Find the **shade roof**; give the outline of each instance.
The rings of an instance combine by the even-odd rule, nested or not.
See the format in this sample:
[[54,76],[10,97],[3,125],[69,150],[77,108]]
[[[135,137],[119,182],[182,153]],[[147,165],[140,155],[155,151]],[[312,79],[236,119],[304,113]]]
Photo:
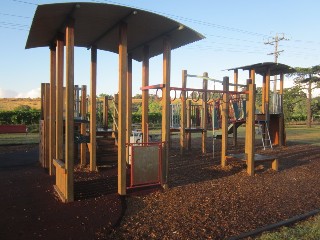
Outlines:
[[256,73],[262,75],[266,74],[269,68],[270,70],[270,76],[272,76],[282,74],[286,74],[291,73],[295,71],[294,68],[284,64],[271,62],[266,62],[264,63],[260,63],[244,66],[235,68],[227,69],[230,70],[239,70],[237,69],[246,70],[255,70]]
[[75,19],[75,46],[89,48],[94,45],[99,49],[108,51],[118,53],[118,43],[119,35],[118,26],[121,21],[128,23],[128,51],[132,56],[132,58],[138,61],[142,61],[143,57],[143,45],[149,45],[149,57],[157,56],[163,52],[163,37],[168,36],[171,41],[171,48],[174,49],[193,42],[203,39],[203,35],[180,23],[168,18],[154,13],[132,8],[114,5],[98,3],[63,3],[39,5],[36,10],[26,45],[26,49],[38,47],[50,46],[55,40],[59,32],[62,32],[69,18]]

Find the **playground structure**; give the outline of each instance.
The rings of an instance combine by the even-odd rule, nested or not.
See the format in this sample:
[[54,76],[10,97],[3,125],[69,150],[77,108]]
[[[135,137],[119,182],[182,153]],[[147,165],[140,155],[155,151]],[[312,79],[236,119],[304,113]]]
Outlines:
[[[169,130],[169,106],[170,98],[169,94],[170,80],[171,50],[202,39],[202,35],[179,23],[159,15],[141,10],[105,4],[89,3],[65,3],[63,4],[50,4],[38,6],[32,24],[27,42],[26,48],[30,48],[46,46],[50,46],[50,84],[46,88],[45,111],[47,111],[43,135],[46,142],[45,147],[49,148],[48,161],[49,174],[56,174],[56,189],[64,203],[74,201],[74,131],[75,127],[74,110],[74,46],[91,48],[90,110],[89,137],[90,171],[96,171],[96,101],[97,53],[98,49],[110,51],[119,54],[119,72],[118,127],[117,135],[118,149],[118,191],[119,195],[125,195],[127,187],[126,180],[126,145],[129,141],[131,132],[132,60],[143,61],[143,75],[142,86],[148,85],[149,77],[149,58],[163,53],[163,82],[165,86],[163,90],[164,96],[163,107],[162,132],[161,141],[163,146],[162,150],[161,183],[167,184]],[[64,45],[66,50],[65,73],[65,119],[63,122],[63,83],[64,61]],[[143,120],[147,115],[146,105],[143,105]],[[142,132],[146,131],[146,125],[142,125]],[[144,94],[142,98],[146,99],[148,95]],[[64,140],[63,129],[65,133],[65,140]],[[52,171],[56,166],[56,172]]]
[[[247,163],[247,171],[250,176],[254,174],[255,155],[254,150],[255,100],[255,76],[251,68],[248,83],[244,85],[238,84],[236,76],[234,84],[230,84],[227,76],[223,80],[210,79],[206,73],[202,76],[204,88],[200,89],[187,88],[187,77],[199,77],[183,71],[182,87],[170,87],[171,50],[203,38],[200,34],[181,24],[156,14],[134,9],[104,4],[84,3],[67,3],[65,4],[51,4],[38,6],[31,28],[26,48],[50,46],[50,84],[42,84],[42,105],[43,117],[41,123],[41,153],[40,160],[43,166],[49,170],[49,174],[56,176],[56,190],[64,202],[74,201],[74,165],[76,144],[80,144],[81,152],[80,160],[82,165],[86,164],[86,146],[88,146],[90,171],[96,171],[96,166],[97,114],[96,83],[97,79],[97,49],[106,50],[119,54],[119,92],[115,100],[118,118],[113,119],[116,124],[112,133],[116,135],[118,150],[118,193],[125,196],[127,188],[141,185],[160,184],[167,188],[169,171],[168,166],[170,139],[170,131],[179,131],[181,154],[191,147],[191,134],[197,132],[202,133],[202,151],[205,155],[209,113],[210,108],[212,129],[222,127],[222,143],[221,166],[225,166],[229,158],[238,156],[228,156],[228,133],[230,101],[247,102],[242,107],[242,116],[233,108],[234,139],[236,139],[237,123],[246,123],[246,146],[243,158]],[[130,140],[132,133],[131,111],[132,97],[132,60],[142,61],[142,107],[141,142],[137,145],[131,145]],[[91,72],[89,102],[89,110],[87,111],[86,86],[81,87],[81,101],[78,87],[74,85],[74,46],[86,47],[91,50]],[[161,90],[162,115],[161,140],[154,144],[149,143],[148,135],[148,105],[149,93],[151,89]],[[149,58],[163,53],[163,84],[149,86]],[[180,127],[174,126],[170,129],[170,91],[175,93],[180,90],[181,108]],[[202,99],[201,104],[202,111],[194,114],[202,117],[200,128],[192,127],[191,117],[192,113],[191,101],[186,99],[189,91],[198,95],[191,94],[194,101]],[[128,185],[126,179],[130,146],[131,150],[131,181]],[[223,90],[208,89],[208,80],[223,84]],[[264,105],[269,104],[267,78],[271,76],[265,75]],[[65,92],[63,87],[64,55],[64,44],[66,48],[66,73]],[[103,106],[103,123],[107,126],[107,101],[105,98]],[[269,159],[262,156],[260,161],[272,161],[273,169],[277,170],[278,159]],[[105,12],[113,12],[107,23],[101,23],[97,19],[105,17]],[[279,144],[283,144],[284,124],[279,132]],[[141,28],[147,22],[152,22],[154,26]],[[38,31],[38,27],[47,24],[48,28]],[[149,154],[152,164],[143,157]],[[268,117],[268,108],[264,108],[264,114]],[[78,138],[75,142],[75,131],[79,132]],[[151,173],[145,178],[141,175],[146,172]],[[218,111],[221,116],[220,124],[218,124]],[[86,120],[87,112],[90,113],[90,120]],[[238,87],[245,87],[245,90],[238,91]],[[51,14],[55,12],[61,12],[59,16]],[[137,162],[136,156],[140,156],[141,162]],[[234,86],[234,90],[229,89],[229,85]],[[88,28],[91,24],[97,26]],[[49,26],[49,22],[55,23]],[[136,33],[138,28],[140,33]]]

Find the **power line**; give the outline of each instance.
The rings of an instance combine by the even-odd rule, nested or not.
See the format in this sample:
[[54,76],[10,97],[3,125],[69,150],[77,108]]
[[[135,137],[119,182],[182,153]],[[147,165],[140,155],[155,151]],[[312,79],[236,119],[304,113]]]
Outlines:
[[19,0],[11,0],[11,1],[25,4],[38,6],[40,4],[38,4],[31,2]]
[[0,12],[0,15],[8,16],[13,17],[24,18],[29,19],[32,17],[27,16],[23,16],[11,14],[3,13]]
[[274,45],[275,47],[274,52],[267,54],[270,55],[274,55],[275,57],[275,63],[279,62],[278,61],[278,56],[281,55],[279,54],[285,50],[278,50],[278,45],[280,41],[285,40],[290,40],[285,38],[283,33],[282,32],[282,36],[280,36],[279,38],[278,33],[276,33],[275,37],[271,38],[274,40],[269,40],[263,44],[265,44]]

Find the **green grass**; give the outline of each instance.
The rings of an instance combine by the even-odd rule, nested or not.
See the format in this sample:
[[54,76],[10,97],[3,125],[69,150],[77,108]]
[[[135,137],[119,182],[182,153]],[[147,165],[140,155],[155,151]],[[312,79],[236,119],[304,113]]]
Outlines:
[[287,141],[298,143],[319,145],[320,147],[320,125],[315,125],[311,127],[313,128],[308,128],[304,126],[298,125],[291,125],[286,127]]
[[277,232],[264,233],[264,234],[257,238],[255,239],[260,240],[304,240],[302,239],[309,240],[313,240],[320,239],[320,215],[317,216],[309,220],[299,223],[290,228],[288,227],[283,227]]
[[9,145],[28,144],[34,144],[39,143],[39,133],[28,133],[27,135],[23,133],[16,133],[14,134],[0,134],[0,145]]

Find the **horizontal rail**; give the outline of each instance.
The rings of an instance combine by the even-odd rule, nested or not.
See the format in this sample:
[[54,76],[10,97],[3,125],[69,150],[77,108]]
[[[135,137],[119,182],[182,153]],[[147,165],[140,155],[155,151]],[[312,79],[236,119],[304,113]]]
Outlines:
[[188,77],[201,78],[205,80],[213,81],[216,82],[223,83],[223,80],[219,80],[207,77],[206,76],[196,75],[187,74]]
[[165,84],[159,84],[155,85],[152,85],[148,86],[140,87],[140,90],[144,90],[155,89],[161,89],[165,87]]
[[237,94],[246,94],[249,92],[245,91],[231,91],[215,90],[198,89],[190,88],[173,87],[171,87],[170,90],[174,90],[174,91],[178,90],[182,91],[186,91],[203,92],[216,93],[220,93]]

